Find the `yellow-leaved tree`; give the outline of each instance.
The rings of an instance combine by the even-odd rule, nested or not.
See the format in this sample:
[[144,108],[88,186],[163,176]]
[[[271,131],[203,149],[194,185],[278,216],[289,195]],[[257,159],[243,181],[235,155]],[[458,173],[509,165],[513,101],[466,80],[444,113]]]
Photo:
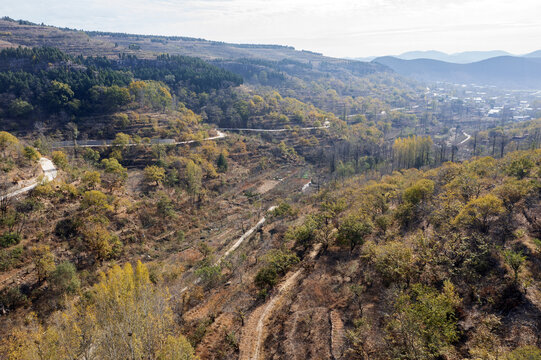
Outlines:
[[28,326],[13,332],[9,340],[5,342],[4,351],[8,359],[42,360],[49,359],[82,359],[86,360],[97,359],[155,359],[159,360],[172,359],[187,360],[196,359],[193,349],[185,337],[180,334],[175,324],[173,313],[168,303],[169,299],[169,291],[158,288],[151,283],[147,267],[139,261],[134,269],[129,263],[123,267],[115,266],[106,275],[102,273],[100,281],[78,303],[69,303],[65,311],[54,314],[49,322],[48,326],[42,326],[33,314],[27,320]]

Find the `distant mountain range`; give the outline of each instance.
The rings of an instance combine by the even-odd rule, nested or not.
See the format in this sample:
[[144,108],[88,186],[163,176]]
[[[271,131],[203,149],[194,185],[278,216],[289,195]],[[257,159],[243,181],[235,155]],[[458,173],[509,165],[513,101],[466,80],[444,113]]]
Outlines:
[[[453,63],[463,64],[482,61],[491,58],[503,56],[511,56],[532,58],[535,57],[541,57],[541,50],[535,51],[531,53],[523,55],[514,55],[502,50],[486,51],[472,51],[449,54],[443,52],[432,50],[427,51],[412,51],[397,55],[391,55],[393,57],[404,60],[427,59],[442,61]],[[356,60],[370,62],[378,57],[363,57],[361,58],[353,58]]]
[[522,89],[526,88],[541,89],[541,57],[535,57],[535,52],[526,56],[521,57],[513,56],[499,56],[480,61],[464,64],[453,63],[430,59],[420,59],[406,60],[390,56],[376,58],[371,62],[385,65],[401,75],[411,77],[423,81],[442,81],[456,83],[471,83],[487,85],[494,85],[510,89]]

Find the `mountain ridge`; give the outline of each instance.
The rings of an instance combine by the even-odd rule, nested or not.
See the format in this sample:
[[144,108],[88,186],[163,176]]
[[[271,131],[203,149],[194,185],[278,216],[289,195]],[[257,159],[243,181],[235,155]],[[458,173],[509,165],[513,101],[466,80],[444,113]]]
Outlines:
[[511,88],[537,88],[541,87],[541,58],[530,58],[511,56],[501,56],[466,64],[460,64],[428,59],[405,60],[390,56],[375,58],[372,62],[388,66],[399,74],[405,76],[409,76],[422,81],[440,81],[458,83],[474,83],[488,85],[493,85]]

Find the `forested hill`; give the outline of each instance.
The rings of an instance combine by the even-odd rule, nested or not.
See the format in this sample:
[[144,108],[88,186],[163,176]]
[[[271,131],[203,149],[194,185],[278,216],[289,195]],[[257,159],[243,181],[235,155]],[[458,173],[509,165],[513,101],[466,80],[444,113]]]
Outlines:
[[398,73],[404,76],[409,76],[424,81],[441,81],[455,83],[473,83],[485,85],[494,85],[506,88],[518,89],[529,88],[538,89],[541,85],[541,59],[537,58],[527,58],[508,56],[502,56],[467,64],[459,64],[429,59],[425,59],[405,60],[389,56],[374,59],[373,63],[383,64],[389,67]]
[[270,45],[234,44],[177,36],[159,36],[101,32],[87,32],[34,24],[24,21],[15,21],[5,17],[0,22],[0,47],[34,46],[54,46],[67,53],[73,55],[117,57],[120,53],[135,55],[139,58],[153,58],[158,54],[183,55],[197,57],[207,60],[215,60],[232,70],[237,71],[244,76],[246,72],[262,66],[274,68],[292,75],[302,75],[303,71],[312,76],[341,76],[345,78],[350,75],[363,76],[376,73],[390,71],[386,66],[328,57],[318,53],[304,50],[297,50],[290,46]]
[[145,90],[155,94],[148,97],[154,108],[163,108],[171,98],[168,87],[177,91],[181,89],[195,93],[207,92],[240,85],[243,81],[241,76],[207,63],[200,59],[191,57],[162,55],[154,59],[140,59],[133,55],[127,55],[114,59],[102,57],[74,57],[54,48],[19,48],[7,48],[0,52],[0,108],[4,109],[4,117],[19,119],[18,123],[24,127],[35,120],[46,118],[56,114],[76,115],[103,114],[114,112],[140,96],[142,84],[137,84],[137,80],[147,81]]

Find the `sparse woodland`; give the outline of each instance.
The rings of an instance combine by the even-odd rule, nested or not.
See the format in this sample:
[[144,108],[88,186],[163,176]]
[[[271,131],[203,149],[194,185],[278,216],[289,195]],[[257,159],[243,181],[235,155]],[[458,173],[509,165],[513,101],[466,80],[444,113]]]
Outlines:
[[[15,46],[0,51],[0,260],[0,358],[11,359],[249,359],[256,347],[263,359],[541,359],[541,177],[540,122],[506,123],[472,132],[472,138],[461,143],[451,119],[464,111],[425,100],[423,87],[375,65],[350,62],[280,47],[275,50],[292,52],[291,58],[261,57],[261,48],[200,42],[202,58],[167,52],[168,44],[194,42],[198,39],[163,37],[136,38],[130,34],[84,33],[3,19],[0,25]],[[57,175],[48,182],[39,161],[43,156],[55,164]],[[412,114],[400,108],[421,103],[423,112]],[[18,196],[3,198],[31,183],[36,187]],[[239,49],[253,52],[253,57],[233,57]],[[49,47],[51,34],[57,34],[58,48]],[[213,50],[227,55],[210,57]]]

